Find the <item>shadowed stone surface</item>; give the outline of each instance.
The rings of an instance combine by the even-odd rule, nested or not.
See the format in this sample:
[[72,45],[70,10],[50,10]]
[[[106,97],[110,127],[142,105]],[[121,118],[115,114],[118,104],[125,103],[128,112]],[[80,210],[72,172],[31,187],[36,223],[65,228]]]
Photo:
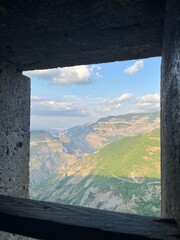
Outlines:
[[[28,197],[29,173],[29,134],[30,112],[29,103],[30,105],[30,83],[29,78],[25,77],[21,73],[16,71],[16,69],[13,65],[2,62],[0,64],[0,102],[1,106],[0,123],[0,194],[11,196],[22,197]],[[0,240],[13,239],[23,239],[20,237],[15,237],[15,236],[3,233],[0,233]]]
[[162,158],[161,156],[162,162],[162,216],[168,218],[174,218],[178,223],[180,228],[180,26],[180,4],[179,0],[167,0],[166,19],[163,45],[162,64],[161,68],[162,72],[161,81],[161,124]]
[[163,23],[164,0],[113,0],[109,1],[103,0],[95,0],[89,1],[79,0],[75,1],[71,0],[52,0],[37,1],[35,0],[19,0],[15,1],[9,0],[2,0],[0,3],[0,29],[1,33],[0,46],[0,57],[15,64],[20,70],[27,70],[60,67],[74,65],[86,64],[124,60],[160,56],[161,54]]

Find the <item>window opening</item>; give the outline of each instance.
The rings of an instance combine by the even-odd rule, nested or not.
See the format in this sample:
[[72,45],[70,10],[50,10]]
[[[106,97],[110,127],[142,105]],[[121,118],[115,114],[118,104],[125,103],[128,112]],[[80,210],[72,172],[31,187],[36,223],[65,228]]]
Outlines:
[[160,58],[150,58],[148,59],[127,61],[93,65],[89,65],[25,72],[24,74],[30,76],[32,81],[31,112],[30,178],[30,199],[50,201],[59,203],[77,205],[114,211],[132,213],[142,215],[160,216],[160,113]]

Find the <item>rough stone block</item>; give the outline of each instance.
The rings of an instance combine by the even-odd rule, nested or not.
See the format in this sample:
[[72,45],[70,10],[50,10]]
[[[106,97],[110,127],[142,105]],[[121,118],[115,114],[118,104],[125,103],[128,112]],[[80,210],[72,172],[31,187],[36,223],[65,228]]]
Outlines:
[[4,62],[0,62],[0,104],[1,108],[0,123],[0,130],[6,131],[19,130],[27,130],[29,129],[30,121],[30,109],[29,105],[30,93],[30,79],[27,77],[22,75],[22,73],[16,70],[16,68],[12,65],[8,64]]
[[22,131],[17,132],[0,132],[0,160],[1,158],[0,165],[0,194],[4,194],[12,196],[27,197],[28,195],[29,170],[29,133],[27,130],[26,132]]
[[163,45],[161,73],[161,140],[162,144],[161,149],[161,156],[162,182],[162,217],[169,218],[174,218],[177,222],[180,228],[180,27],[179,29],[180,23],[180,4],[179,0],[168,0],[166,8],[166,18],[164,32]]
[[[30,79],[24,76],[11,64],[7,63],[3,61],[4,62],[0,62],[0,107],[1,111],[0,118],[0,194],[19,197],[28,197],[29,173],[29,148],[30,134],[29,130],[30,122]],[[4,240],[27,239],[20,236],[15,235],[6,233],[0,232],[0,239]]]

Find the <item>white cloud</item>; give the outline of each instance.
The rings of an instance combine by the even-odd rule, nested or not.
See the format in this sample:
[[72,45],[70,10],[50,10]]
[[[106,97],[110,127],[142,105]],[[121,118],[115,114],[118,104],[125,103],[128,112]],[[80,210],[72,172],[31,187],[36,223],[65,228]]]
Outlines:
[[160,95],[156,93],[154,94],[150,94],[142,96],[143,97],[138,97],[136,101],[136,108],[140,110],[138,111],[156,111],[160,109]]
[[127,100],[133,96],[131,93],[125,93],[120,96],[116,98],[105,98],[103,101],[104,103],[109,104],[115,104],[120,103],[126,100]]
[[99,72],[101,68],[102,67],[94,65],[92,66],[80,65],[82,66],[77,66],[60,68],[44,70],[40,70],[30,71],[24,72],[24,74],[30,77],[34,77],[49,81],[51,84],[58,85],[69,85],[76,84],[80,85],[89,84],[91,83],[93,79],[101,78],[102,77]]
[[116,98],[121,102],[126,100],[132,97],[133,95],[130,93],[126,93],[122,94],[119,98]]
[[113,107],[116,109],[120,109],[118,108],[122,107],[122,104],[120,103],[117,104]]
[[159,103],[160,101],[160,94],[154,93],[156,94],[151,94],[145,95],[141,97],[138,97],[139,100],[143,103],[144,102]]
[[88,67],[83,65],[83,66],[66,67],[64,68],[59,69],[58,72],[57,76],[52,79],[52,83],[59,85],[79,84],[88,84],[90,81],[90,71]]
[[126,73],[130,75],[131,75],[137,72],[141,69],[143,68],[144,64],[143,60],[139,60],[137,61],[133,64],[132,65],[125,68],[124,71]]
[[83,116],[84,114],[82,110],[77,106],[71,102],[67,102],[62,99],[59,101],[57,101],[49,99],[42,97],[32,96],[31,99],[31,111],[32,115],[57,116]]

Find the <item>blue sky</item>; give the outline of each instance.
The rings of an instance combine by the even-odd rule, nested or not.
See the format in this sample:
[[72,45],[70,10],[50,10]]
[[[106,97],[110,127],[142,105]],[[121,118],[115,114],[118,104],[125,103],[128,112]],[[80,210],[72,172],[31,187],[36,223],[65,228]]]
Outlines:
[[145,59],[117,62],[101,64],[76,66],[72,67],[61,68],[24,72],[24,75],[31,77],[31,129],[58,129],[62,130],[77,125],[95,121],[102,117],[113,115],[118,115],[133,112],[151,112],[159,110],[160,90],[160,64],[161,58],[148,58],[150,59]]

